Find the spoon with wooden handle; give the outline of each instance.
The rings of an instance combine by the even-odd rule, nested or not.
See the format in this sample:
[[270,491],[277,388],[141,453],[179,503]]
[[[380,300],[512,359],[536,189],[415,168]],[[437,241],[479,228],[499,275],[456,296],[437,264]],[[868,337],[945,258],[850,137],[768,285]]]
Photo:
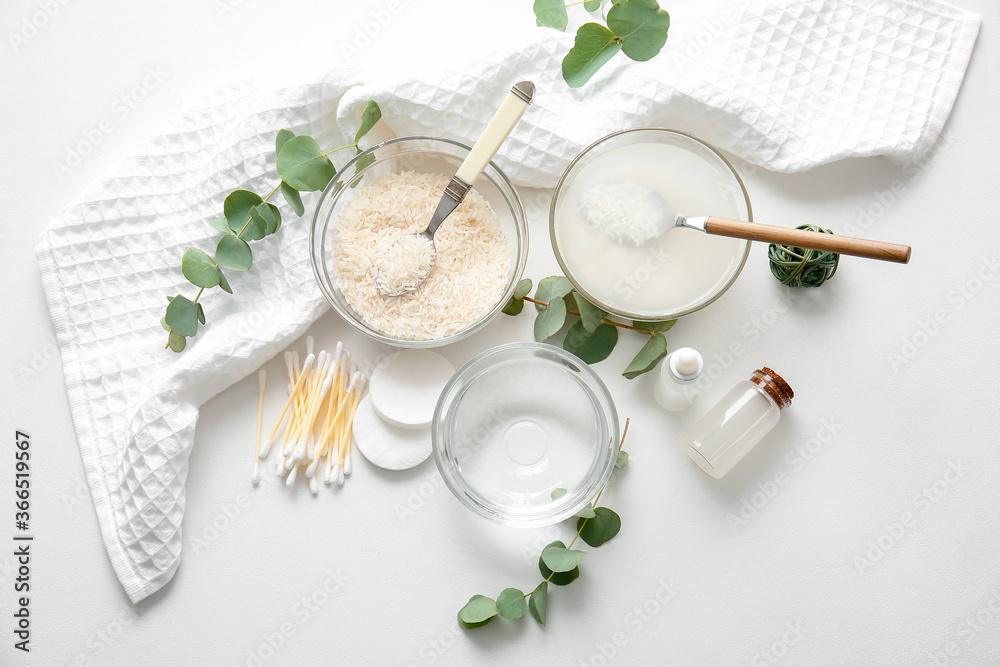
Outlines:
[[693,229],[714,235],[781,244],[796,247],[900,263],[908,263],[911,255],[911,247],[906,245],[817,232],[722,218],[712,216],[696,217],[677,216],[674,226]]

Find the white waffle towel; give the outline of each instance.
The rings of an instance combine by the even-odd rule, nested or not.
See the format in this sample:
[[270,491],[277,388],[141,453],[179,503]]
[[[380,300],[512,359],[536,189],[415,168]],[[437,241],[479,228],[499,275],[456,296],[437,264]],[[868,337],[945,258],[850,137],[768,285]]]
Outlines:
[[573,156],[604,134],[631,127],[664,126],[687,131],[763,167],[792,172],[846,157],[882,154],[914,159],[933,145],[950,113],[978,32],[979,18],[931,0],[754,0],[697,25],[677,26],[661,56],[641,65],[618,57],[582,89],[570,89],[561,81],[560,62],[573,37],[544,29],[533,30],[515,49],[419,80],[403,78],[350,86],[340,72],[314,84],[264,92],[234,86],[176,116],[161,133],[147,139],[52,221],[36,252],[63,364],[71,411],[103,537],[117,575],[133,602],[147,597],[168,582],[179,564],[188,459],[200,404],[252,371],[296,338],[327,308],[312,278],[307,249],[307,225],[285,208],[281,233],[260,242],[252,271],[230,275],[234,296],[211,290],[203,299],[210,322],[180,355],[163,349],[165,335],[159,324],[168,295],[191,292],[179,269],[181,254],[192,245],[212,252],[217,234],[207,222],[221,214],[223,197],[237,187],[267,193],[276,182],[273,151],[275,131],[283,127],[315,136],[324,147],[347,144],[366,99],[379,101],[387,125],[398,135],[427,134],[473,142],[513,82],[534,79],[537,98],[496,159],[516,183],[551,187]]

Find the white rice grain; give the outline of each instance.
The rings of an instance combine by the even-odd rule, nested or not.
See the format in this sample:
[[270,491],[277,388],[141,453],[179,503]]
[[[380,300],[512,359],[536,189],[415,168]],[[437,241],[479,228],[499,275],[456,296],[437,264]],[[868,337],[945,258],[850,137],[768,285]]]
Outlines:
[[390,245],[389,249],[378,258],[376,266],[376,285],[382,294],[396,294],[414,289],[429,275],[434,263],[435,248],[433,242],[425,236],[408,234],[400,237]]
[[420,232],[425,229],[450,178],[444,175],[402,172],[384,176],[359,188],[339,216],[334,233],[334,267],[338,284],[348,302],[364,322],[381,333],[404,340],[435,340],[463,331],[486,316],[502,297],[508,281],[509,251],[499,220],[482,197],[474,189],[435,233],[436,260],[430,274],[414,291],[398,296],[384,296],[376,285],[377,264],[380,257],[403,235]]
[[603,235],[620,243],[629,242],[637,246],[662,234],[673,221],[669,212],[664,210],[663,203],[657,200],[650,189],[637,183],[627,182],[593,185],[581,197],[580,205],[584,218]]

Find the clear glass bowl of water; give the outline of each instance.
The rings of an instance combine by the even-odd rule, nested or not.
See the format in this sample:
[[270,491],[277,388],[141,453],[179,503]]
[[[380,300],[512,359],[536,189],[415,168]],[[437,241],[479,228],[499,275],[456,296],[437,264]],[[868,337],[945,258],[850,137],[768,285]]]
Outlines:
[[[557,347],[541,343],[512,343],[493,348],[473,358],[453,376],[439,398],[432,424],[433,458],[447,486],[466,507],[499,524],[529,527],[549,525],[568,518],[595,499],[613,470],[618,448],[619,422],[613,400],[601,379],[579,358]],[[567,489],[565,494],[553,500],[552,493],[557,488]]]

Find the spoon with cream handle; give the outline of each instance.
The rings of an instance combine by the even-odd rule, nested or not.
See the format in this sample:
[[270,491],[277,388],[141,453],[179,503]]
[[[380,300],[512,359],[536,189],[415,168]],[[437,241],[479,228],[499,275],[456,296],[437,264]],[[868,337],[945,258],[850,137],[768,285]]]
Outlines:
[[435,233],[442,223],[462,202],[474,183],[485,169],[523,114],[534,93],[534,84],[528,80],[515,84],[445,189],[427,228],[422,232],[400,236],[378,259],[376,265],[376,286],[384,296],[399,296],[416,289],[429,275],[436,259],[436,250],[433,239]]

